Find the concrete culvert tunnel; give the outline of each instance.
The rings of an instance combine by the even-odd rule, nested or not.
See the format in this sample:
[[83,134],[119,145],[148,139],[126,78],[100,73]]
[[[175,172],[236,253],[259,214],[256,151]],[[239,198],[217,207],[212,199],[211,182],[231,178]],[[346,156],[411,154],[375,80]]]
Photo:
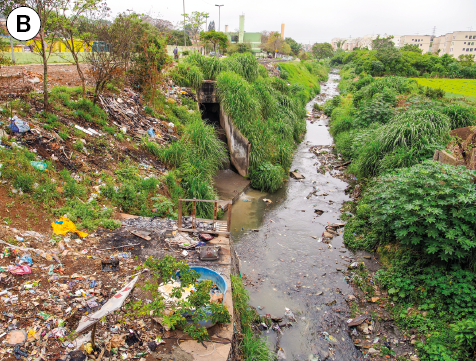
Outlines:
[[245,178],[248,174],[250,150],[251,146],[249,142],[234,125],[232,119],[228,116],[220,105],[215,89],[215,82],[206,80],[198,92],[199,108],[202,114],[202,119],[207,123],[214,126],[219,139],[225,143],[228,154],[228,158],[224,165],[223,169],[215,176],[215,188],[217,189],[220,199],[231,199],[234,201],[248,186],[250,182]]

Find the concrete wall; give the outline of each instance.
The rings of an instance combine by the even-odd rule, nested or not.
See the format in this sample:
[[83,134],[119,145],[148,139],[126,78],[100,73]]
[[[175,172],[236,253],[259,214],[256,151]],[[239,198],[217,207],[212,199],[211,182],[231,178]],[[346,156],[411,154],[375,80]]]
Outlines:
[[[231,164],[237,169],[238,173],[244,177],[248,175],[248,170],[250,162],[250,155],[251,145],[247,138],[241,134],[241,133],[235,126],[232,119],[226,114],[222,106],[220,104],[220,126],[225,130],[230,156]],[[200,103],[215,104],[220,103],[216,94],[215,81],[205,80],[197,93],[198,102]]]
[[228,145],[230,153],[230,160],[234,167],[237,169],[238,173],[244,177],[248,175],[248,170],[250,163],[250,157],[251,145],[247,138],[241,134],[241,132],[237,129],[233,123],[232,119],[226,114],[222,106],[220,106],[220,124],[225,131],[227,137]]

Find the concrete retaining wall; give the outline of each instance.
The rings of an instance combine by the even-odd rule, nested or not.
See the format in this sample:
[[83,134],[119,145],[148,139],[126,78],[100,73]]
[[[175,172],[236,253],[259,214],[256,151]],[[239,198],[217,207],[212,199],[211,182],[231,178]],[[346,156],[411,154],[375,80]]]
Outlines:
[[230,159],[233,166],[237,169],[238,173],[244,177],[248,175],[248,171],[250,163],[250,157],[251,145],[247,138],[237,129],[233,123],[232,119],[226,114],[222,106],[220,106],[220,123],[221,127],[225,130],[228,142],[228,145],[230,153]]
[[462,160],[458,160],[457,158],[443,150],[436,150],[433,159],[434,161],[438,161],[444,164],[447,164],[455,166],[461,165],[465,165],[464,161]]

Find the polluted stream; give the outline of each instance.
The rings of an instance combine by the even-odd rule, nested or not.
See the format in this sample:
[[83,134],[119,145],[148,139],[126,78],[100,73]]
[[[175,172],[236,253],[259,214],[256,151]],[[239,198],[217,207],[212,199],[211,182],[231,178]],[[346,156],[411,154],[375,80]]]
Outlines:
[[[291,168],[306,177],[300,180],[292,178],[275,194],[267,194],[251,189],[244,193],[233,206],[232,221],[232,236],[235,248],[240,259],[240,270],[250,295],[250,303],[261,316],[270,315],[274,318],[283,318],[281,325],[289,323],[293,317],[285,316],[285,308],[290,309],[296,321],[290,326],[276,330],[263,328],[263,336],[267,336],[270,346],[279,352],[278,359],[285,355],[286,360],[361,360],[361,354],[355,347],[347,331],[346,321],[351,315],[344,296],[352,294],[352,287],[346,283],[343,272],[352,260],[352,253],[345,248],[343,242],[343,228],[337,229],[338,234],[329,241],[322,237],[327,224],[340,223],[340,209],[344,201],[351,200],[345,193],[348,184],[337,177],[338,171],[322,171],[322,158],[316,154],[324,155],[332,152],[333,140],[328,130],[328,120],[319,117],[307,121],[307,132],[305,138],[296,150]],[[329,74],[328,82],[321,86],[321,94],[307,104],[309,114],[315,101],[320,104],[338,94],[339,75],[334,71]]]

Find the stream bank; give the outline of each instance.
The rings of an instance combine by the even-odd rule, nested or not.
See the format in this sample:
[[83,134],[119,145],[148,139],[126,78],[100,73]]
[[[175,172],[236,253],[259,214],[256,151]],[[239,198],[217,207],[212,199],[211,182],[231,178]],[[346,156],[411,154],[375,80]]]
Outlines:
[[[263,318],[277,320],[270,329],[261,324],[262,335],[267,336],[271,348],[278,352],[278,359],[318,361],[329,360],[401,360],[405,359],[418,360],[413,351],[415,335],[400,333],[388,311],[391,306],[387,301],[387,294],[377,288],[373,281],[375,273],[380,267],[379,261],[369,253],[360,251],[355,254],[344,247],[342,222],[340,218],[344,202],[351,200],[349,192],[355,184],[355,178],[344,173],[346,164],[336,153],[328,127],[328,118],[320,112],[313,112],[308,120],[306,137],[296,151],[291,170],[302,174],[305,178],[300,180],[292,178],[279,190],[272,195],[251,189],[245,192],[233,206],[232,223],[232,235],[235,248],[241,260],[240,270],[250,295],[250,303]],[[314,103],[323,104],[325,100],[337,95],[338,74],[334,70],[329,77],[329,81],[322,86],[321,94],[307,105],[308,114],[312,112]],[[288,307],[296,320],[285,316]],[[359,187],[354,187],[353,195],[358,196]]]
[[[250,292],[250,302],[262,316],[268,314],[274,317],[282,317],[286,307],[292,310],[297,322],[277,332],[267,330],[263,331],[274,348],[283,350],[288,360],[358,360],[362,357],[355,347],[347,331],[346,321],[351,315],[345,296],[352,294],[352,288],[348,285],[342,272],[353,259],[351,253],[343,247],[342,228],[328,244],[322,237],[327,224],[340,222],[340,210],[342,203],[350,199],[345,193],[348,184],[334,175],[340,171],[319,169],[330,161],[333,140],[327,129],[328,118],[309,119],[305,140],[298,146],[291,169],[305,175],[303,180],[291,179],[273,195],[253,190],[246,191],[233,207],[232,222],[232,237],[241,260],[240,269]],[[306,105],[310,113],[315,102],[322,104],[326,97],[337,95],[338,74],[334,72],[329,75],[329,81],[322,86],[321,95]],[[324,211],[320,217],[314,210]]]

